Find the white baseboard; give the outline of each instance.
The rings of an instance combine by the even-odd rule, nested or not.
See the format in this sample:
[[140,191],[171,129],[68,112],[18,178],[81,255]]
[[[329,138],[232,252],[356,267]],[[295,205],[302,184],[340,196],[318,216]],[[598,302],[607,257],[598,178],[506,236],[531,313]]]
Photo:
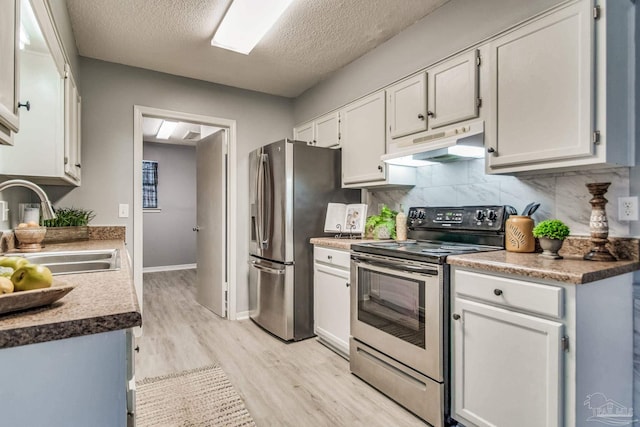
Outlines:
[[245,311],[241,312],[237,312],[236,315],[236,319],[234,320],[245,320],[249,319],[249,311]]
[[159,272],[170,271],[180,270],[193,269],[197,269],[197,264],[190,264],[172,265],[167,266],[145,267],[143,269],[143,273]]

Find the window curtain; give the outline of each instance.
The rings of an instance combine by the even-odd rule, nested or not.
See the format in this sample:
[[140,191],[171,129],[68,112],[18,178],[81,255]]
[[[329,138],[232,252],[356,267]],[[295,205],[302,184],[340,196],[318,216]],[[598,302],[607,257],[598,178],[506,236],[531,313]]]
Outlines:
[[154,161],[143,161],[143,176],[142,180],[143,188],[143,208],[158,208],[157,192],[158,178],[158,163]]

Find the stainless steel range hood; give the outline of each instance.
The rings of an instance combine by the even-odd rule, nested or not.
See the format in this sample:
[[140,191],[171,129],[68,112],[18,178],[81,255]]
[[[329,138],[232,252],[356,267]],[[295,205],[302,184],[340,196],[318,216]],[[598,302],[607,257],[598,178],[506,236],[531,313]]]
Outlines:
[[435,162],[449,162],[484,157],[484,121],[476,121],[461,126],[440,131],[435,131],[408,139],[396,144],[391,152],[380,157],[385,163],[409,166],[420,166]]

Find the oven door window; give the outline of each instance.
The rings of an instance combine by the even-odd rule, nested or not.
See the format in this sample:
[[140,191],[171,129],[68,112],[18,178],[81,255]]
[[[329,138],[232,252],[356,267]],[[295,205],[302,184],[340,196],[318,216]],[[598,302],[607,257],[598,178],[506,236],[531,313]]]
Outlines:
[[408,277],[381,272],[364,268],[358,268],[358,290],[357,313],[358,320],[391,335],[421,348],[425,349],[425,281],[418,276]]

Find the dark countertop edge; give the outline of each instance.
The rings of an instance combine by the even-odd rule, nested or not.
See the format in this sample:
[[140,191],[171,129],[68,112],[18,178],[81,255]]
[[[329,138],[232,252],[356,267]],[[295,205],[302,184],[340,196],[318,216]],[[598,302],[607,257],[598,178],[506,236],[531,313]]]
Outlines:
[[0,349],[8,348],[53,341],[131,328],[142,325],[142,318],[140,312],[135,312],[118,313],[112,315],[59,322],[8,330],[0,331]]
[[495,261],[472,259],[467,259],[465,255],[457,255],[447,257],[447,263],[453,266],[463,267],[500,273],[517,275],[532,278],[547,280],[576,285],[585,284],[628,273],[633,272],[640,269],[640,262],[628,261],[618,261],[615,266],[611,263],[605,268],[595,271],[580,273],[576,273],[560,272],[552,270],[544,270],[537,268]]

